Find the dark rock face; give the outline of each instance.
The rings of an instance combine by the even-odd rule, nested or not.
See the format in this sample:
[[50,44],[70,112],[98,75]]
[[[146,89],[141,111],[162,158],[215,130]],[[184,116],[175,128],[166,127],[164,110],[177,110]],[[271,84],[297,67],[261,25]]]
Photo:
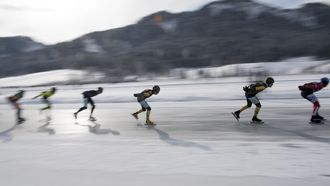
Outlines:
[[132,74],[165,73],[172,68],[187,67],[221,66],[226,64],[268,61],[275,61],[290,57],[313,56],[330,59],[330,6],[318,3],[307,4],[300,8],[287,10],[271,7],[249,0],[227,0],[223,1],[217,1],[206,5],[199,10],[174,14],[164,11],[158,12],[141,19],[138,23],[121,28],[87,34],[72,41],[49,46],[41,46],[38,50],[24,51],[28,45],[28,41],[23,42],[15,40],[8,44],[0,39],[0,71],[2,76],[14,75],[62,68],[85,69],[92,69],[105,71],[109,77],[118,77]]

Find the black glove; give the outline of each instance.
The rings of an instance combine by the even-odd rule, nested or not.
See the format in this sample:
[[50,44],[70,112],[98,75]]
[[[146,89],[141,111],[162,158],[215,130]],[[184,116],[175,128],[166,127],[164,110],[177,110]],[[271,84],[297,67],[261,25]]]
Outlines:
[[304,89],[304,87],[302,86],[298,86],[299,90],[303,91]]
[[135,97],[138,97],[138,93],[136,93],[132,95]]
[[243,89],[245,92],[249,90],[249,87],[245,86],[244,85]]

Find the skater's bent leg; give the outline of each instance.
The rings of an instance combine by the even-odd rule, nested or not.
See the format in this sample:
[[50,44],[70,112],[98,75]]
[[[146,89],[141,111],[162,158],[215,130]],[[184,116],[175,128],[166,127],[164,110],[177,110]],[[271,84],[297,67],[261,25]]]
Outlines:
[[320,105],[318,99],[314,94],[308,94],[310,95],[305,95],[305,98],[308,100],[313,103],[313,109],[312,116],[316,116],[318,113],[318,109],[319,111]]
[[96,106],[94,105],[92,105],[90,116],[92,116],[93,113]]
[[49,101],[46,99],[42,100],[45,101],[43,102],[47,104],[47,106],[41,109],[41,110],[45,111],[43,110],[51,109],[51,105]]
[[313,111],[312,115],[314,116],[318,115],[318,113],[320,106],[319,101],[317,101],[313,103]]
[[151,107],[148,107],[147,110],[146,116],[146,120],[147,122],[150,121],[151,109]]
[[247,105],[244,106],[238,111],[241,112],[251,107],[252,106],[252,102],[248,99],[247,100]]
[[142,109],[135,113],[138,114],[147,110],[149,110],[147,111],[151,110],[150,106],[148,104],[144,99],[143,101],[139,102],[141,106]]
[[80,108],[76,113],[75,111],[75,115],[76,115],[80,112],[86,109],[87,109],[88,99],[84,97],[84,106]]
[[247,109],[251,107],[251,106],[246,105],[244,106],[238,111],[242,112]]
[[19,109],[21,108],[17,109],[17,119],[20,119],[21,117],[21,109]]
[[17,110],[16,115],[17,115],[17,119],[20,119],[21,117],[21,109],[18,103],[16,102],[15,101],[14,105]]
[[144,108],[143,108],[139,110],[132,114],[137,115],[147,110]]
[[82,111],[88,108],[84,106],[85,107],[82,107],[76,112],[77,114]]
[[261,108],[261,104],[259,103],[257,104],[256,105],[255,112],[254,113],[254,117],[257,117],[259,113]]
[[90,98],[88,98],[88,103],[90,103],[92,107],[91,110],[90,116],[92,116],[93,113],[95,108],[95,105],[92,99]]

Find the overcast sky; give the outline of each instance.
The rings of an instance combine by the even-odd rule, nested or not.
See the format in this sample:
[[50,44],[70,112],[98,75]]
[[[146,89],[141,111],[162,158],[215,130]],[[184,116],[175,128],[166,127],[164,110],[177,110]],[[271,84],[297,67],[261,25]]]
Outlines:
[[[110,29],[120,27],[134,23],[143,17],[152,13],[162,10],[166,10],[172,12],[177,12],[195,10],[208,3],[214,0],[0,0],[0,37],[14,36],[19,35],[28,36],[40,42],[47,44],[52,44],[73,39],[90,32]],[[330,0],[257,0],[277,7],[294,8],[307,2],[326,2],[330,4]]]

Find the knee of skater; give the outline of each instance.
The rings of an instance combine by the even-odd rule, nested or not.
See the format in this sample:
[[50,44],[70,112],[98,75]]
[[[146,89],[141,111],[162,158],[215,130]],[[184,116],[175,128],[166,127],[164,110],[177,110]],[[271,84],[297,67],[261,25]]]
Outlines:
[[255,105],[257,106],[255,107],[261,108],[263,106],[259,103]]
[[142,111],[146,111],[146,109],[144,108],[142,108]]
[[314,107],[320,107],[320,103],[318,101],[314,103]]
[[151,107],[148,107],[147,110],[150,111],[151,111]]
[[80,109],[87,109],[87,107],[85,106]]
[[252,105],[253,104],[248,104],[247,106],[249,109]]

